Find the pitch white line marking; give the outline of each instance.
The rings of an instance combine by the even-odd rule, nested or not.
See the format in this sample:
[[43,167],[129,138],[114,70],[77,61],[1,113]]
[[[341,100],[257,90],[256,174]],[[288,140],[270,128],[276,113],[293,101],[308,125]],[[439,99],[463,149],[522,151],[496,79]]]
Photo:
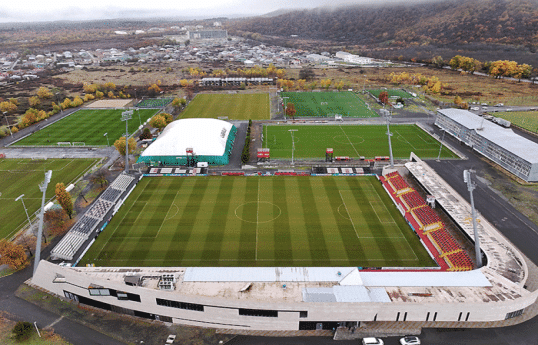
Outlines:
[[348,140],[350,144],[353,148],[356,153],[356,154],[359,158],[360,156],[358,152],[348,136],[343,129],[341,125],[339,125],[340,128]]
[[341,197],[343,204],[349,217],[349,219],[353,227],[355,232],[358,239],[360,239],[360,237],[356,229],[352,218],[348,210],[347,206],[340,190],[339,193]]
[[257,208],[256,227],[256,233],[255,252],[255,260],[259,260],[257,259],[258,249],[258,236],[259,218],[259,214],[260,196],[260,178],[258,178],[258,182],[257,201]]

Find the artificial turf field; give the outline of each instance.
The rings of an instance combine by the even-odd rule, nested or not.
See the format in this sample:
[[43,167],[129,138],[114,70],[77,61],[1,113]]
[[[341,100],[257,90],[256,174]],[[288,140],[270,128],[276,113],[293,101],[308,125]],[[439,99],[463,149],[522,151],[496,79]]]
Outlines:
[[179,117],[184,118],[213,118],[226,117],[232,120],[249,120],[247,119],[257,120],[270,119],[269,93],[258,93],[256,94],[198,94],[188,105]]
[[494,113],[494,116],[499,117],[505,119],[518,126],[528,130],[537,134],[538,130],[538,111],[512,111],[510,112],[498,112]]
[[355,94],[346,90],[345,92],[281,92],[280,98],[287,97],[285,104],[293,103],[295,107],[296,111],[295,117],[323,117],[334,116],[336,113],[345,117],[355,117],[359,118],[378,117],[376,113],[368,108],[364,101]]
[[[12,146],[58,146],[57,142],[82,142],[89,146],[94,145],[102,145],[107,146],[107,139],[103,134],[108,133],[109,142],[111,146],[119,138],[125,135],[125,123],[121,121],[121,113],[125,111],[124,109],[82,109],[27,137],[17,142]],[[158,112],[158,109],[138,109],[133,112],[131,121],[129,119],[129,133],[135,132],[141,124]]]
[[230,266],[247,267],[268,266],[344,266],[377,267],[385,266],[432,267],[436,265],[392,202],[376,177],[302,177],[275,176],[271,177],[144,177],[81,261],[80,265],[93,263],[98,266],[209,266],[213,267]]
[[[357,158],[361,156],[372,159],[376,156],[389,156],[389,147],[386,133],[388,128],[383,125],[328,125],[324,126],[316,125],[265,125],[263,131],[263,148],[270,148],[270,154],[272,159],[291,159],[292,151],[292,142],[290,129],[297,130],[293,132],[295,145],[294,158],[303,159],[323,159],[327,148],[334,148],[334,156],[347,156]],[[408,159],[412,151],[422,159],[437,158],[441,143],[415,125],[391,125],[390,129],[393,135],[391,139],[394,158]],[[441,157],[446,158],[458,158],[453,152],[443,146]]]
[[48,186],[46,196],[46,201],[54,196],[56,183],[62,182],[67,186],[74,181],[98,161],[98,159],[52,159],[42,160],[20,159],[0,159],[0,238],[9,238],[15,234],[20,228],[20,226],[27,226],[27,220],[23,206],[21,201],[13,201],[19,196],[24,194],[23,200],[28,210],[30,216],[41,207],[41,203],[42,193],[39,189],[38,185],[44,180],[44,171],[53,170],[51,181]]
[[389,97],[400,97],[403,99],[413,98],[411,94],[403,90],[399,89],[372,89],[367,91],[371,93],[371,94],[378,98],[380,93],[384,91],[386,91],[387,92]]

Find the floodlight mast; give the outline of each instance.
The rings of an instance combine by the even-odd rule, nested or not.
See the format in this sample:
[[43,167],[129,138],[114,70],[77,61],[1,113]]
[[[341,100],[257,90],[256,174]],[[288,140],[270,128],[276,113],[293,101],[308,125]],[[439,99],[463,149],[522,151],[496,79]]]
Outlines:
[[382,109],[386,119],[387,127],[387,132],[389,148],[390,163],[390,167],[393,168],[394,166],[394,162],[392,149],[391,140],[391,136],[394,135],[390,132],[390,128],[389,125],[391,116],[391,112],[384,108]]
[[36,272],[40,259],[41,244],[42,238],[43,227],[44,209],[45,197],[47,188],[49,183],[50,183],[52,174],[52,170],[50,170],[45,173],[45,177],[43,182],[39,186],[39,188],[43,194],[42,195],[41,211],[40,213],[39,224],[36,247],[33,274]]
[[287,113],[286,115],[287,109],[287,99],[289,99],[289,97],[285,96],[287,97],[282,97],[282,98],[284,102],[284,119],[287,120]]
[[31,228],[31,223],[30,218],[28,214],[27,208],[25,206],[23,198],[26,195],[24,194],[21,195],[14,200],[16,201],[21,200],[24,209],[27,217],[27,219],[29,223],[29,227]]
[[476,187],[476,184],[471,181],[471,174],[472,170],[464,170],[463,178],[464,176],[464,181],[467,185],[468,190],[470,193],[470,197],[472,212],[472,218],[474,234],[475,244],[475,251],[477,268],[482,267],[482,258],[481,254],[479,237],[476,219],[476,211],[474,205],[473,191]]
[[295,151],[294,137],[293,133],[299,130],[295,129],[289,129],[291,130],[287,130],[290,132],[292,140],[292,159],[291,164],[293,167],[294,163],[294,149]]
[[125,167],[124,172],[127,174],[129,170],[128,167],[128,154],[129,156],[128,147],[128,141],[129,137],[128,128],[128,120],[132,118],[133,111],[131,110],[127,110],[129,111],[122,112],[122,117],[121,121],[124,121],[126,124],[125,143],[126,147],[125,148]]

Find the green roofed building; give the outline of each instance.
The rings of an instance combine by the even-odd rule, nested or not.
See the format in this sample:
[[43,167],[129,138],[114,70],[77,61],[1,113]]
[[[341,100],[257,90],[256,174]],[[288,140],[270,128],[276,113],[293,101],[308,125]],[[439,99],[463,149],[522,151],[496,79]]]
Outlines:
[[231,153],[237,130],[235,126],[228,122],[216,119],[202,118],[195,119],[183,119],[175,121],[169,124],[155,142],[152,143],[141,155],[138,160],[138,163],[145,163],[148,165],[186,165],[188,157],[187,150],[192,149],[195,162],[206,162],[211,165],[225,165],[229,163],[229,157]]

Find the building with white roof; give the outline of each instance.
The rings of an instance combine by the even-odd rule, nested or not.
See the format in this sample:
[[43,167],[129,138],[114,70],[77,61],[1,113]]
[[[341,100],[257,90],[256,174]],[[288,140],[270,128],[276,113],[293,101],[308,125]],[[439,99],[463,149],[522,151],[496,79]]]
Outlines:
[[216,165],[226,165],[229,161],[229,156],[231,152],[237,130],[235,126],[225,121],[214,119],[202,119],[183,119],[172,122],[167,126],[157,140],[146,149],[141,155],[137,162],[152,165],[160,164],[165,165],[186,165],[188,161],[188,149],[192,148],[193,152],[192,157],[195,162],[205,162]]
[[437,112],[435,124],[457,139],[464,143],[518,177],[528,182],[533,181],[538,181],[538,144],[519,135],[510,129],[504,128],[466,110],[454,109],[442,109]]

